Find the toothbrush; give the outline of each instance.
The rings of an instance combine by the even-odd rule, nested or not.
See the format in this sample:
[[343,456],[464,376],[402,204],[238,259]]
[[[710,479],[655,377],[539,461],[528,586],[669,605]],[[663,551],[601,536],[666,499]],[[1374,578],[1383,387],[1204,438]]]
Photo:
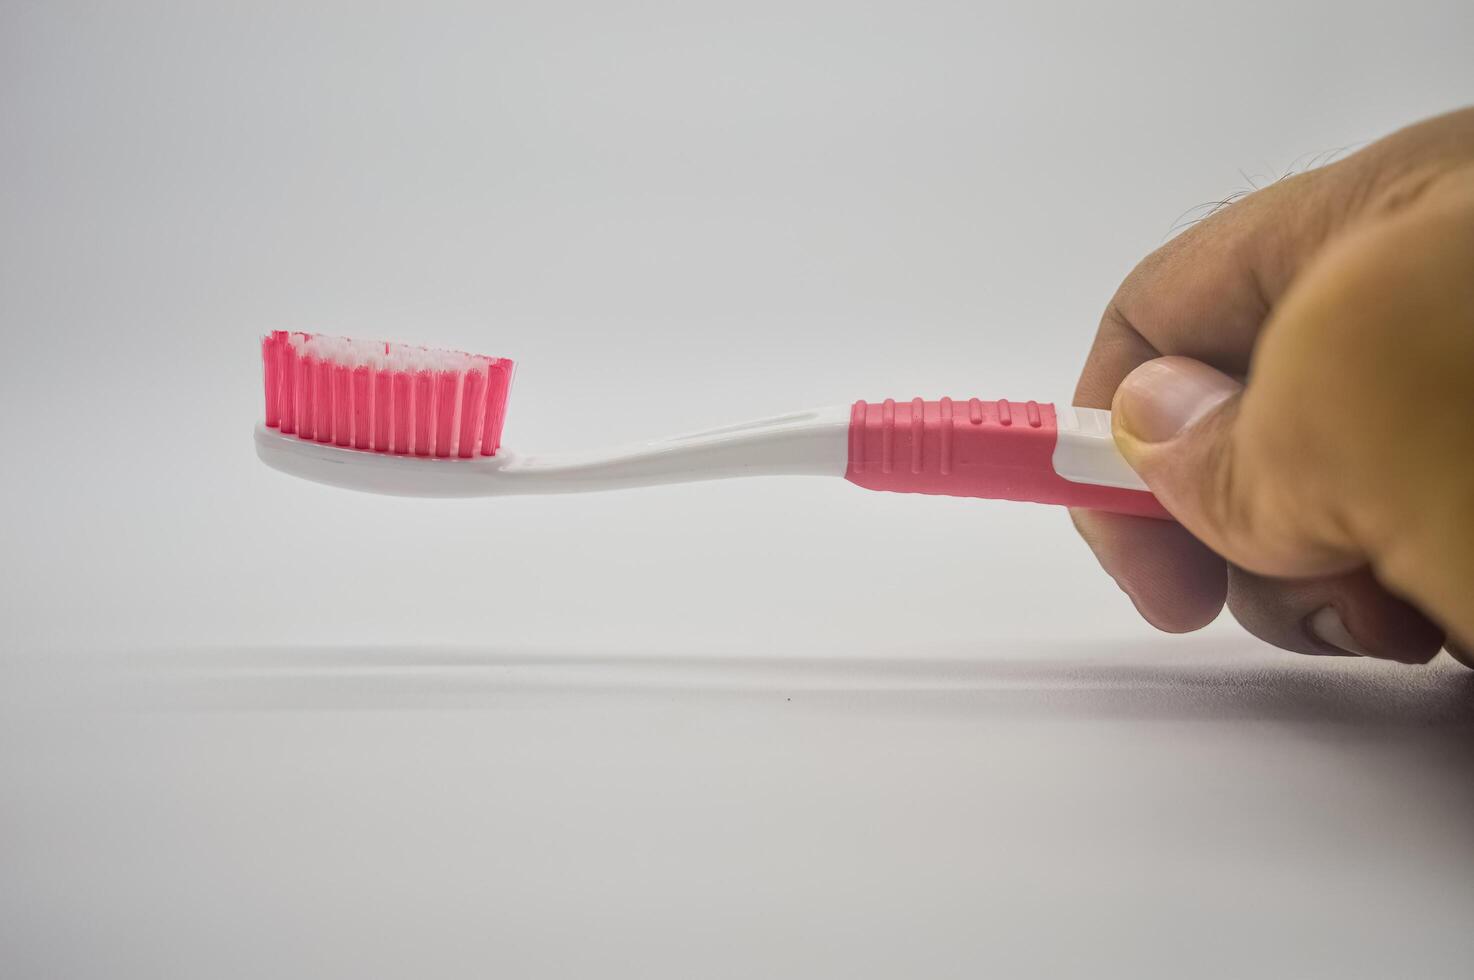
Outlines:
[[1107,411],[1028,401],[964,399],[866,401],[788,414],[618,449],[559,455],[524,455],[501,451],[501,435],[514,363],[504,358],[279,330],[262,338],[266,416],[254,434],[258,456],[267,465],[294,476],[343,488],[398,496],[459,497],[586,492],[749,476],[804,475],[841,477],[866,489],[1057,504],[1170,520],[1170,516],[1116,451]]

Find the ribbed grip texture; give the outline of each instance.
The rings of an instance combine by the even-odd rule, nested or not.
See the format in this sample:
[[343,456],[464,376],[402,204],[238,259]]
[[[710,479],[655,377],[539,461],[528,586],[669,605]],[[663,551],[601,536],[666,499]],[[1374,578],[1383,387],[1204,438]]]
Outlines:
[[1058,476],[1052,463],[1058,432],[1054,406],[1045,402],[943,398],[934,402],[916,398],[909,401],[855,402],[850,413],[848,480],[869,489],[1057,504],[1160,518],[1169,516],[1152,495],[1144,492],[1070,481]]

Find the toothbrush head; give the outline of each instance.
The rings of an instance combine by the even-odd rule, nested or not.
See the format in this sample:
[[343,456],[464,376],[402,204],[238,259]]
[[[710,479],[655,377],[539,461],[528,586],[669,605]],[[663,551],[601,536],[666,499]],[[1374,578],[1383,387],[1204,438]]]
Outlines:
[[460,459],[495,455],[499,448],[513,368],[512,360],[387,342],[369,341],[297,332],[275,331],[262,338],[265,396],[265,426],[302,440],[377,453]]

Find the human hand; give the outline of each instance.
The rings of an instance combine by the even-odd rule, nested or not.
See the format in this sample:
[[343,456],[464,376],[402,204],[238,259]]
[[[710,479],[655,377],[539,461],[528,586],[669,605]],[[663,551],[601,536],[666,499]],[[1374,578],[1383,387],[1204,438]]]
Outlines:
[[1313,654],[1354,653],[1412,663],[1426,662],[1443,646],[1471,667],[1474,638],[1474,108],[1411,126],[1329,166],[1282,180],[1218,211],[1148,257],[1127,277],[1107,309],[1077,388],[1075,403],[1114,409],[1117,445],[1181,524],[1102,513],[1072,511],[1079,532],[1146,619],[1163,630],[1186,633],[1210,623],[1225,605],[1252,634],[1286,649]]

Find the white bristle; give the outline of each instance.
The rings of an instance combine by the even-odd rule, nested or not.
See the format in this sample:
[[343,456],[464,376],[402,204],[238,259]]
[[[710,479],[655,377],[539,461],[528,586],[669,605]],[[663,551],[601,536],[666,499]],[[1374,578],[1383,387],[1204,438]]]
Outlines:
[[288,340],[292,350],[315,359],[354,368],[367,365],[376,368],[414,372],[423,370],[468,372],[479,369],[492,359],[480,355],[397,343],[388,343],[334,336],[293,333]]

